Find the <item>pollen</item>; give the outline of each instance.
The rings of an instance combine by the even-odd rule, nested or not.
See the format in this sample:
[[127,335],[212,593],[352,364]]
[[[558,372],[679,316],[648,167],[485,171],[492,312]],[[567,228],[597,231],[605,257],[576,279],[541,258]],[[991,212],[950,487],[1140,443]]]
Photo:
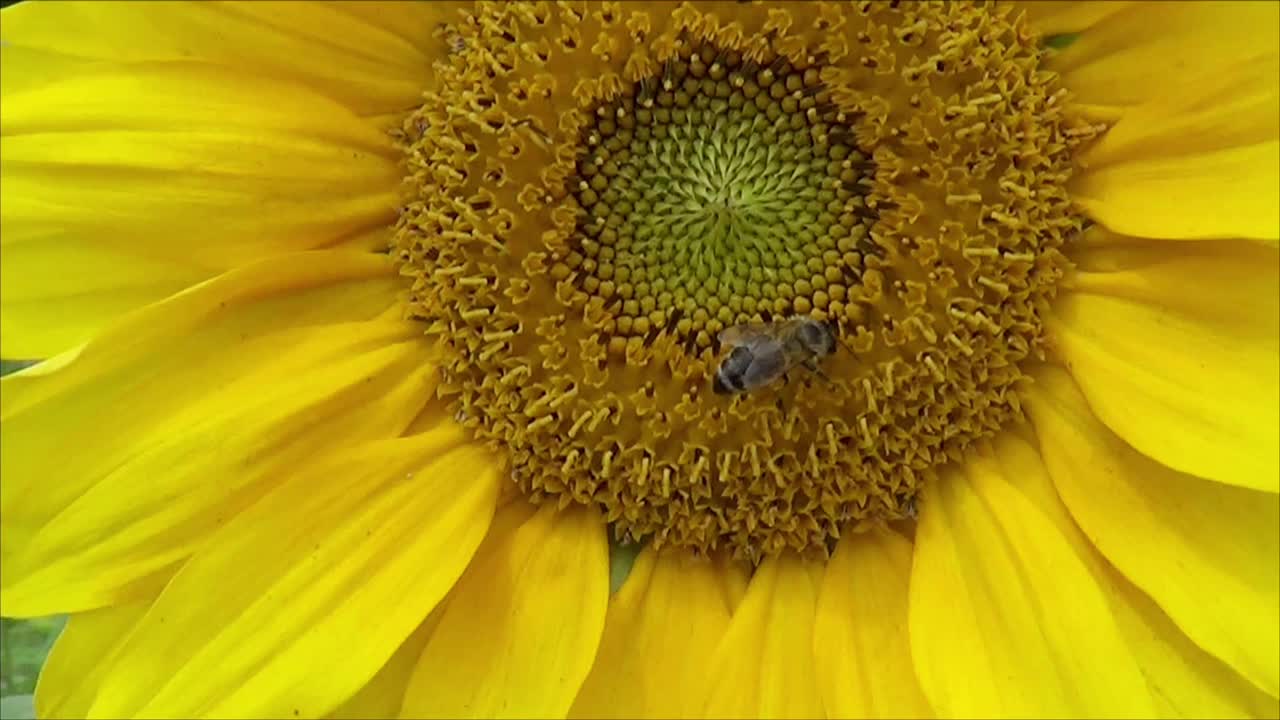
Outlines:
[[[405,310],[438,345],[442,397],[453,415],[506,458],[513,484],[533,502],[599,506],[619,537],[757,559],[786,549],[822,554],[840,534],[913,515],[918,497],[940,467],[1020,416],[1021,366],[1044,355],[1041,313],[1069,266],[1060,249],[1084,224],[1064,191],[1076,150],[1101,130],[1072,115],[1055,76],[1039,69],[1039,41],[1011,11],[963,4],[794,3],[790,4],[481,3],[439,30],[442,49],[420,106],[396,132],[408,170],[393,252],[409,285]],[[798,367],[765,386],[731,396],[712,393],[712,380],[726,353],[720,331],[746,322],[770,326],[800,315],[826,322],[840,341],[817,372]]]

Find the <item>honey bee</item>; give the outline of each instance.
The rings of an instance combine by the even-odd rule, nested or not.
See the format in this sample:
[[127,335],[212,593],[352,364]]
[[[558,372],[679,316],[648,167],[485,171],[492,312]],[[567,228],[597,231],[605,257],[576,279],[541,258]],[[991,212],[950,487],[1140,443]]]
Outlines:
[[832,325],[806,317],[793,317],[775,322],[738,324],[724,329],[718,335],[719,342],[733,348],[720,364],[713,381],[713,391],[718,394],[739,393],[759,388],[776,380],[798,365],[825,377],[818,365],[818,361],[834,352],[838,343]]
[[914,493],[906,497],[899,496],[899,506],[905,518],[913,521],[917,520],[919,512],[918,503],[918,494]]
[[437,27],[437,32],[443,35],[446,45],[450,54],[455,55],[460,54],[466,50],[467,46],[467,41],[455,30],[446,23],[440,23]]

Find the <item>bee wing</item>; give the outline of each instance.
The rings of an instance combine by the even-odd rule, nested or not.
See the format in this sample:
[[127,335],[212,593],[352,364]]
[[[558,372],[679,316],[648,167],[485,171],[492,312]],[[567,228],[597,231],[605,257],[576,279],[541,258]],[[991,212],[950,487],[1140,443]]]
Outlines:
[[742,323],[724,328],[718,333],[717,337],[721,344],[733,346],[746,345],[760,340],[769,338],[771,326],[767,323]]

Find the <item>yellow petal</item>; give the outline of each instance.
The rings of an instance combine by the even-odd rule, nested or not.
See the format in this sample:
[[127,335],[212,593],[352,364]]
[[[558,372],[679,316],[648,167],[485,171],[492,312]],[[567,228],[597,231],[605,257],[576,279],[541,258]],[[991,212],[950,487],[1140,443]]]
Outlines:
[[1280,214],[1274,200],[1280,193],[1280,142],[1272,141],[1248,146],[1180,156],[1156,156],[1119,163],[1111,167],[1084,172],[1071,186],[1072,199],[1090,216],[1119,233],[1160,238],[1247,238],[1275,243],[1280,234]]
[[1133,4],[1127,0],[1024,0],[1016,3],[1016,10],[1025,13],[1026,19],[1036,31],[1044,35],[1078,33],[1087,30],[1111,15]]
[[1272,249],[1245,242],[1148,243],[1118,240],[1081,252],[1075,290],[1059,297],[1049,323],[1058,354],[1070,369],[1098,417],[1135,448],[1177,470],[1227,483],[1276,492],[1280,483],[1280,256]]
[[[0,97],[6,101],[10,96],[104,64],[100,62],[50,51],[2,43],[0,47]],[[9,16],[7,12],[2,15],[6,24]],[[0,36],[5,34],[0,26]]]
[[996,458],[1004,477],[1049,517],[1087,567],[1106,596],[1121,635],[1131,650],[1146,681],[1159,717],[1265,717],[1274,715],[1276,702],[1221,662],[1194,645],[1151,600],[1112,568],[1080,530],[1061,501],[1037,448],[1014,432],[1005,432],[983,454]]
[[1150,598],[1117,573],[1108,565],[1102,564],[1103,571],[1113,574],[1113,586],[1119,598],[1113,605],[1118,621],[1146,677],[1160,717],[1209,718],[1273,718],[1280,715],[1280,700],[1271,697],[1230,668],[1195,645]]
[[1214,483],[1171,470],[1137,452],[1095,419],[1079,390],[1063,371],[1047,367],[1039,376],[1027,403],[1048,469],[1072,516],[1101,552],[1125,576],[1154,599],[1167,614],[1195,642],[1273,696],[1280,690],[1280,531],[1280,506],[1275,495]]
[[757,569],[704,676],[707,696],[701,715],[708,718],[745,717],[773,718],[777,717],[820,718],[825,716],[815,679],[814,642],[814,622],[817,593],[816,570],[821,567],[791,556],[767,559]]
[[485,534],[497,497],[498,466],[479,446],[469,443],[462,428],[444,418],[436,429],[421,435],[365,445],[297,473],[227,525],[178,572],[126,642],[101,687],[89,715],[97,717],[318,717],[334,709],[367,682],[453,586]]
[[35,694],[36,716],[40,718],[85,718],[108,668],[125,640],[150,607],[160,587],[158,583],[144,599],[72,615],[54,644],[41,670]]
[[407,687],[418,659],[435,629],[449,600],[447,595],[420,625],[401,645],[374,677],[354,695],[326,716],[332,720],[367,720],[371,718],[394,718],[400,715]]
[[590,668],[604,627],[609,584],[608,551],[604,524],[595,508],[573,508],[558,513],[550,504],[533,513],[522,499],[503,508],[490,535],[459,583],[411,678],[402,717],[558,717],[566,714]]
[[829,717],[929,717],[933,715],[920,689],[913,670],[907,627],[907,601],[912,559],[912,544],[896,532],[881,529],[842,538],[827,568],[818,601],[814,633],[817,679]]
[[235,271],[130,316],[78,350],[0,380],[0,439],[3,443],[0,492],[0,551],[6,569],[0,581],[0,602],[6,615],[37,615],[82,610],[127,600],[135,595],[136,583],[186,557],[215,529],[268,488],[274,471],[301,467],[348,443],[398,435],[425,405],[433,385],[433,370],[425,363],[420,330],[407,321],[375,318],[392,307],[399,284],[384,256],[319,251],[282,257]]
[[39,359],[52,356],[82,342],[123,314],[201,282],[212,273],[179,260],[152,259],[90,240],[64,238],[55,242],[32,242],[4,245],[0,255],[0,353],[7,357]]
[[737,561],[725,561],[726,571],[722,577],[723,587],[730,610],[732,614],[742,602],[746,595],[751,576],[751,568],[743,562]]
[[971,455],[961,471],[946,472],[934,486],[921,510],[910,587],[910,633],[912,654],[922,689],[938,716],[1017,717],[1064,716],[1148,717],[1153,711],[1143,677],[1119,633],[1102,590],[1049,517],[1010,484],[994,462]]
[[696,715],[712,653],[729,624],[730,609],[721,577],[728,571],[705,558],[698,558],[681,549],[658,551],[649,548],[642,551],[620,591],[610,601],[604,631],[595,662],[571,710],[570,716],[582,718],[690,717]]
[[343,103],[362,115],[406,110],[418,105],[432,62],[445,54],[444,40],[432,37],[438,23],[456,18],[458,3],[310,2],[124,2],[105,4],[90,1],[22,4],[4,10],[3,44],[78,57],[116,62],[193,60],[226,66],[248,84],[266,77],[305,86]]
[[1267,62],[1257,61],[1236,66],[1219,75],[1190,79],[1143,103],[1124,110],[1123,117],[1083,154],[1082,161],[1091,170],[1147,157],[1178,156],[1249,145],[1275,140],[1280,122],[1280,90],[1275,81],[1280,68],[1280,56],[1274,56]]
[[1201,76],[1224,76],[1223,69],[1244,62],[1276,54],[1280,32],[1280,9],[1274,2],[1170,2],[1135,3],[1110,14],[1081,34],[1074,43],[1049,59],[1047,66],[1063,74],[1063,81],[1079,101],[1091,105],[1127,106],[1160,95],[1184,79]]
[[78,74],[22,93],[4,93],[0,143],[0,216],[5,230],[0,240],[0,307],[4,328],[0,350],[8,357],[48,357],[84,340],[118,314],[163,297],[209,276],[271,254],[328,246],[394,222],[399,157],[386,136],[336,104],[302,89],[267,81],[245,82],[244,76],[211,66],[171,63]]
[[1241,237],[1274,242],[1280,238],[1280,141],[1280,91],[1275,78],[1280,75],[1280,53],[1184,81],[1149,100],[1125,110],[1118,123],[1081,157],[1080,164],[1087,169],[1071,183],[1072,198],[1092,217],[1116,232],[1147,237],[1180,239]]

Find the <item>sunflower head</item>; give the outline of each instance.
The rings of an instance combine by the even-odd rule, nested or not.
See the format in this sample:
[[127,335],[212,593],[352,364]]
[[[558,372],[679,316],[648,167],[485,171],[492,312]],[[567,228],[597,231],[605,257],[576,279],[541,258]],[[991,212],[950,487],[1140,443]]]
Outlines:
[[[447,381],[441,386],[462,422],[505,451],[516,483],[533,500],[601,505],[619,534],[705,550],[726,546],[750,558],[791,548],[819,552],[851,525],[903,516],[925,476],[1019,414],[1017,387],[1025,360],[1042,355],[1041,310],[1067,266],[1059,247],[1082,226],[1064,192],[1074,150],[1097,130],[1066,115],[1065,90],[1037,66],[1041,52],[1026,28],[1007,15],[962,5],[888,4],[694,7],[688,4],[481,5],[444,29],[452,51],[399,136],[411,169],[394,252],[412,282],[411,312],[441,344]],[[795,365],[782,383],[727,397],[712,393],[712,378],[727,352],[721,331],[747,323],[767,327],[800,315],[833,327],[839,350],[814,373]]]

